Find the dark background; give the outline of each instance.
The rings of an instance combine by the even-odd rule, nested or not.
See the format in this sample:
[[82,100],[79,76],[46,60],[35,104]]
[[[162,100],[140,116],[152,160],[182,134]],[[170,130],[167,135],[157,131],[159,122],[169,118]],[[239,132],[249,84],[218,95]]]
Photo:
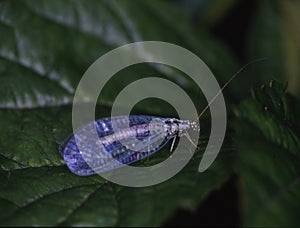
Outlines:
[[[240,220],[238,200],[238,177],[234,176],[220,189],[213,192],[210,195],[198,208],[194,213],[183,209],[178,210],[173,217],[168,220],[164,225],[165,226],[214,226],[218,225],[231,226],[238,226],[241,222]],[[256,15],[258,6],[257,1],[237,1],[232,9],[215,25],[211,27],[211,32],[215,35],[217,39],[221,40],[227,44],[238,58],[243,62],[250,61],[247,58],[246,40],[252,20]],[[199,22],[199,15],[197,15],[197,10],[193,9],[193,1],[177,2],[184,9],[190,17],[191,22],[196,26],[201,26],[201,22]]]

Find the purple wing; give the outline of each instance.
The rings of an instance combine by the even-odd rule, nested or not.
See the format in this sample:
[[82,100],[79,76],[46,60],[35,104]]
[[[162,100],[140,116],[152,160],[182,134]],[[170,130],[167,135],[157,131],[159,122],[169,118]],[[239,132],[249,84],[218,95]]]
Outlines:
[[[77,143],[82,143],[85,152],[80,152],[73,134],[68,137],[60,146],[59,150],[70,170],[75,174],[81,176],[86,176],[107,171],[121,167],[124,164],[129,164],[147,157],[161,149],[170,139],[164,132],[155,132],[150,130],[150,122],[154,120],[163,126],[169,118],[163,118],[151,116],[139,115],[131,115],[129,118],[129,126],[126,120],[127,116],[122,116],[102,118],[84,126],[75,132],[77,141]],[[94,129],[96,127],[98,136],[101,143],[95,141],[85,135]],[[113,121],[116,132],[113,131],[112,121]],[[123,139],[120,138],[120,132],[123,132]],[[124,146],[124,140],[126,145],[134,145],[131,147]]]

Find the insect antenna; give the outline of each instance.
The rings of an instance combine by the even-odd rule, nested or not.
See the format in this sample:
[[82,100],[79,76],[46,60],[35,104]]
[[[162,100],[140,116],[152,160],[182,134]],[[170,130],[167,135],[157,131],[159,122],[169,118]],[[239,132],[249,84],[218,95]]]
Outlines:
[[216,94],[209,102],[201,112],[197,118],[194,121],[198,120],[207,110],[210,106],[215,100],[229,84],[232,80],[236,78],[241,72],[249,66],[255,63],[267,60],[267,58],[258,58],[246,64],[242,67],[226,82]]

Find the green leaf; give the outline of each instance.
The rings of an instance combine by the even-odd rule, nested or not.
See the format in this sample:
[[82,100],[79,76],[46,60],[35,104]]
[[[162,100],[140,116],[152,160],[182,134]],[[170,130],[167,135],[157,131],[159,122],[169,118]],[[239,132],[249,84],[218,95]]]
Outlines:
[[[197,172],[198,167],[204,148],[197,152],[196,156],[180,174],[168,181],[157,186],[139,189],[117,186],[110,183],[104,183],[103,179],[97,175],[92,177],[79,177],[71,173],[59,157],[57,149],[60,141],[71,131],[71,106],[64,107],[25,110],[1,110],[2,119],[6,119],[6,126],[1,127],[0,129],[9,128],[10,134],[2,134],[0,147],[1,155],[0,198],[2,202],[0,208],[2,212],[0,219],[0,225],[91,225],[108,226],[117,225],[124,226],[159,225],[169,217],[179,206],[192,210],[213,190],[220,187],[229,178],[231,171],[232,149],[228,140],[217,160],[212,165],[209,170],[201,174]],[[153,164],[169,156],[168,148],[166,148],[151,158],[149,165]],[[201,136],[201,145],[205,146],[207,138]],[[17,116],[21,121],[13,121]]]
[[[184,46],[191,49],[207,62],[212,64],[212,69],[216,71],[217,77],[228,77],[235,69],[235,62],[229,52],[207,35],[192,34],[187,23],[182,22],[181,26],[175,27],[171,24],[170,18],[157,9],[150,1],[133,3],[129,1],[66,1],[62,2],[56,0],[52,1],[22,1],[17,3],[13,1],[1,1],[0,6],[0,29],[3,30],[2,42],[0,42],[0,70],[1,76],[0,107],[18,108],[48,106],[71,103],[73,94],[77,84],[87,67],[100,56],[114,47],[131,42],[142,40],[157,40],[169,42]],[[164,68],[159,69],[155,68],[156,75],[174,79],[173,72],[167,74]],[[153,23],[152,16],[160,19],[162,23]],[[162,4],[165,9],[169,11],[170,6]],[[131,74],[128,80],[133,77],[137,74]],[[124,80],[119,81],[124,87]],[[114,101],[110,97],[108,102]],[[176,11],[176,16],[180,13]]]
[[[206,61],[222,82],[236,70],[235,60],[226,48],[203,31],[194,31],[188,24],[178,9],[162,2],[142,1],[68,1],[36,1],[30,0],[18,1],[0,1],[0,139],[0,225],[43,225],[52,226],[56,225],[133,226],[159,226],[179,207],[194,210],[212,190],[219,188],[226,182],[232,173],[231,164],[233,151],[230,140],[226,140],[225,145],[218,158],[206,173],[198,173],[197,169],[207,141],[207,133],[202,139],[203,148],[196,153],[195,159],[176,176],[164,183],[153,187],[134,189],[105,182],[100,176],[86,177],[78,177],[68,170],[58,152],[58,145],[72,132],[71,121],[71,105],[75,89],[85,70],[99,57],[111,49],[126,43],[143,40],[158,40],[171,42],[188,48]],[[148,65],[135,65],[116,74],[101,95],[96,117],[109,116],[111,106],[118,91],[141,75],[145,77],[155,75],[169,79],[182,86],[197,104],[202,107],[204,99],[199,97],[199,90],[192,81],[186,78],[184,74],[166,66]],[[158,102],[138,104],[139,113],[166,116],[173,114],[169,106],[165,107]],[[169,156],[169,151],[167,147],[153,156],[150,165]],[[174,25],[172,16],[175,15],[180,23]]]
[[241,119],[236,123],[237,137],[236,141],[238,146],[238,157],[240,161],[237,166],[238,172],[241,178],[243,194],[243,208],[244,225],[249,226],[296,226],[299,220],[300,178],[300,152],[299,125],[296,118],[299,114],[294,108],[300,104],[285,93],[286,85],[274,81],[267,85],[262,87],[261,89],[255,90],[253,98],[245,101],[240,104],[236,112]]

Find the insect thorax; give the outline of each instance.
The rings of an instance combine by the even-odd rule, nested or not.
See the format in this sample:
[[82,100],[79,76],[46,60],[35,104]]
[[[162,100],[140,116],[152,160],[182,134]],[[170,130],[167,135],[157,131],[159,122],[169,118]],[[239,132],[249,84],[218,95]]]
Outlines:
[[178,135],[179,136],[184,135],[187,130],[191,129],[195,131],[200,131],[200,128],[198,122],[194,121],[186,120],[180,120],[173,118],[171,118],[165,121],[165,131],[167,134],[170,137]]

